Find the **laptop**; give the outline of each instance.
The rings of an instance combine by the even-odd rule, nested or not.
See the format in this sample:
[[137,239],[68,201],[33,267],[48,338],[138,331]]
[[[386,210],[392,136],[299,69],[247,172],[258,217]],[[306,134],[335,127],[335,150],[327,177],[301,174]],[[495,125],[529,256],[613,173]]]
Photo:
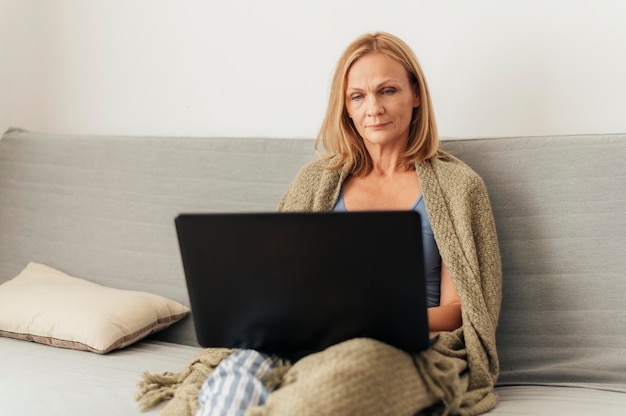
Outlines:
[[198,343],[205,347],[248,348],[294,360],[354,337],[374,338],[409,352],[417,352],[429,346],[420,215],[413,211],[377,211],[371,212],[263,213],[233,213],[181,214],[175,220],[181,255]]

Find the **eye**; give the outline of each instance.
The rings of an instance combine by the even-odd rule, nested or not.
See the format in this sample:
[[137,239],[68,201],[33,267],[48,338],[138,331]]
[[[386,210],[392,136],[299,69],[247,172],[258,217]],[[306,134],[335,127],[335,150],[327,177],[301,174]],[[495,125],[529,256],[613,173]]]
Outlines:
[[362,99],[362,95],[360,94],[352,94],[350,97],[351,100],[353,101],[357,101],[361,99]]
[[396,90],[393,88],[384,88],[381,92],[382,95],[390,95],[394,94]]

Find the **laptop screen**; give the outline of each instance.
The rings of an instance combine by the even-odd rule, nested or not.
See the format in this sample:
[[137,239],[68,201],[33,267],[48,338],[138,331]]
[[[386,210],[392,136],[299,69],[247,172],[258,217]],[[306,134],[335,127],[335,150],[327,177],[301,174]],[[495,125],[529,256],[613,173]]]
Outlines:
[[175,218],[181,254],[198,342],[206,347],[251,348],[270,354],[277,354],[294,360],[350,338],[371,337],[408,351],[418,351],[429,346],[420,219],[419,214],[413,211],[378,211],[374,212],[183,214]]

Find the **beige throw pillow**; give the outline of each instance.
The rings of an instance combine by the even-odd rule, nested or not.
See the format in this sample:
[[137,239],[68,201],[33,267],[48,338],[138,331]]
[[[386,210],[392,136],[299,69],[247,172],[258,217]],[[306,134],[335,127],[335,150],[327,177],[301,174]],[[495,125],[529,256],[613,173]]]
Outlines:
[[151,334],[167,327],[189,314],[190,310],[187,306],[158,295],[142,292],[117,289],[103,286],[71,276],[50,267],[32,262],[16,277],[0,286],[0,336],[32,341],[55,346],[89,351],[102,354],[127,346]]

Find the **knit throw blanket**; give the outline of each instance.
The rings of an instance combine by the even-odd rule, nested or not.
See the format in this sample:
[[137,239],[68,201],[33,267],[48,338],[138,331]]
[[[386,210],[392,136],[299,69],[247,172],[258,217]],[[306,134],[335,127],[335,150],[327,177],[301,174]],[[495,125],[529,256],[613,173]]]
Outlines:
[[[463,327],[455,331],[439,333],[429,349],[412,355],[372,339],[359,338],[346,341],[297,361],[280,367],[265,381],[272,392],[265,404],[248,410],[247,416],[276,415],[362,414],[385,415],[445,414],[476,415],[494,409],[498,400],[494,390],[499,368],[495,342],[495,335],[501,300],[501,265],[493,216],[485,186],[481,178],[462,162],[442,151],[438,158],[416,166],[433,231],[443,260],[449,270],[462,302]],[[193,415],[198,409],[197,394],[206,377],[232,350],[213,348],[206,350],[193,360],[183,372],[158,375],[145,374],[137,398],[142,409],[147,409],[164,400],[171,399],[162,411],[163,415]],[[314,211],[332,210],[347,172],[325,169],[327,161],[319,160],[304,167],[287,190],[279,205],[279,211]]]

